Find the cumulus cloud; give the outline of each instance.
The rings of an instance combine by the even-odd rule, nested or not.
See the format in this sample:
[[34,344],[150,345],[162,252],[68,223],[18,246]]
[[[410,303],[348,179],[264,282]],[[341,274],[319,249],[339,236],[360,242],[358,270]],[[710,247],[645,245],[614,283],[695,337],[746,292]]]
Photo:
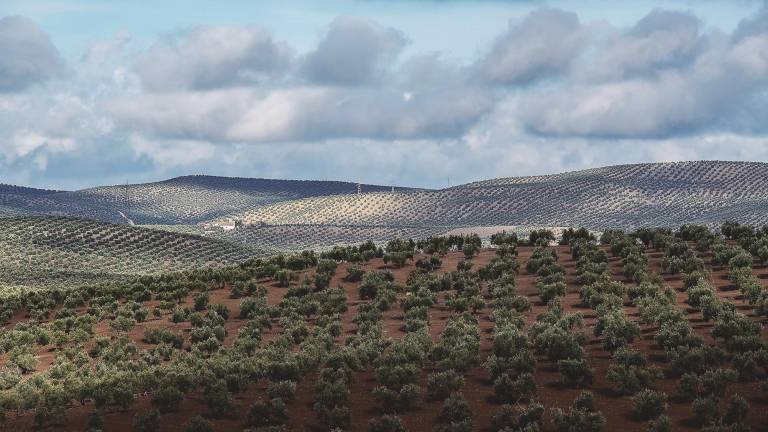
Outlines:
[[[581,81],[574,79],[563,87],[526,94],[520,98],[519,118],[530,131],[543,136],[562,137],[572,136],[602,138],[655,138],[688,135],[716,130],[727,132],[766,130],[764,120],[745,112],[745,108],[765,107],[765,87],[768,82],[768,33],[756,33],[736,38],[722,38],[718,34],[698,35],[696,18],[675,13],[654,12],[643,20],[631,32],[614,42],[620,46],[636,46],[631,52],[635,57],[626,54],[615,55],[612,48],[598,55],[603,61],[602,65],[609,64],[607,76],[614,79],[606,82]],[[761,28],[751,24],[749,28]]]
[[0,18],[0,92],[12,92],[24,90],[37,83],[45,81],[62,73],[64,67],[63,62],[56,48],[51,41],[49,36],[34,23],[26,18],[16,16]]
[[701,34],[701,23],[699,19],[687,12],[655,10],[637,23],[633,28],[610,35],[602,46],[596,47],[595,53],[584,60],[576,72],[577,76],[593,81],[630,79],[640,77],[651,77],[667,70],[689,66],[707,46],[707,38]]
[[396,29],[385,27],[367,19],[355,17],[340,17],[332,23],[329,30],[317,47],[304,58],[302,68],[304,73],[309,80],[316,83],[338,85],[360,85],[374,82],[382,78],[407,43],[405,36]]
[[153,91],[204,90],[250,84],[257,84],[277,75],[286,70],[292,59],[292,50],[286,45],[275,41],[267,31],[256,27],[244,26],[220,26],[216,27],[198,27],[168,35],[157,42],[136,63],[135,68],[145,89]]
[[[731,35],[709,29],[691,12],[656,10],[626,28],[581,21],[576,14],[543,7],[517,18],[473,60],[455,60],[447,53],[406,53],[408,38],[397,30],[363,18],[343,17],[334,20],[313,48],[298,53],[261,28],[242,26],[193,27],[160,38],[148,48],[135,47],[128,32],[91,44],[81,56],[70,63],[70,73],[41,87],[33,85],[60,74],[64,66],[48,37],[24,18],[12,26],[0,19],[0,53],[8,43],[16,47],[0,59],[0,169],[22,179],[58,178],[70,185],[106,178],[119,182],[153,178],[197,172],[248,176],[357,178],[384,183],[444,186],[449,175],[454,183],[494,176],[530,174],[618,163],[706,157],[768,159],[768,149],[761,138],[768,130],[768,14],[761,12],[746,20]],[[18,70],[45,51],[28,48],[46,46],[55,67],[36,67],[32,78]],[[25,45],[3,36],[20,21],[25,30],[12,33],[37,42]],[[721,149],[733,142],[733,156]],[[79,179],[84,171],[94,176],[88,180]]]
[[496,39],[490,51],[478,65],[479,72],[482,77],[496,83],[507,84],[517,84],[530,82],[567,71],[572,61],[579,56],[585,41],[585,32],[576,14],[558,9],[542,8],[530,13],[525,19],[518,23],[511,21],[507,32]]
[[109,104],[108,108],[121,126],[126,130],[144,131],[157,137],[235,142],[268,143],[291,141],[316,141],[334,138],[362,137],[378,139],[412,139],[432,137],[458,136],[492,106],[492,98],[485,92],[470,90],[452,92],[420,93],[410,98],[403,97],[403,93],[394,89],[342,89],[330,87],[299,87],[265,92],[248,89],[236,89],[198,93],[191,92],[158,94],[127,98]]

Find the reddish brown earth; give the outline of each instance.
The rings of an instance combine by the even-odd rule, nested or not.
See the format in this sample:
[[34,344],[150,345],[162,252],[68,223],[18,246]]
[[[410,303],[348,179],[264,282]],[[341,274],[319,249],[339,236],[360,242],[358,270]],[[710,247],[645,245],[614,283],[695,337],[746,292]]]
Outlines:
[[[564,303],[566,310],[584,312],[589,340],[585,347],[591,365],[595,370],[595,379],[590,390],[595,394],[596,407],[607,419],[606,431],[643,431],[648,424],[632,418],[630,398],[615,394],[605,376],[611,357],[592,334],[591,328],[595,319],[594,311],[581,305],[578,293],[580,286],[575,279],[575,265],[567,247],[557,247],[558,260],[566,268],[568,288]],[[493,387],[487,372],[481,365],[467,372],[462,393],[471,406],[476,431],[487,430],[492,415],[501,407],[493,399]],[[538,387],[537,400],[547,407],[543,430],[555,430],[549,420],[548,408],[569,406],[580,391],[563,387],[555,364],[539,356],[535,376]],[[378,384],[372,370],[356,374],[348,404],[352,415],[350,431],[368,431],[368,420],[380,414],[370,391]],[[289,404],[288,431],[321,431],[312,408],[315,374],[310,374],[299,383],[296,400]],[[754,431],[768,431],[768,395],[760,389],[759,383],[739,383],[729,386],[728,396],[735,392],[746,398],[751,407],[747,422]],[[669,413],[675,431],[695,431],[701,429],[691,423],[690,402],[677,401],[674,397],[677,379],[664,378],[656,381],[652,387],[670,394]],[[525,273],[525,263],[533,249],[529,247],[520,247],[519,254],[521,272],[516,279],[519,292],[529,297],[534,306],[526,315],[526,326],[535,321],[537,315],[547,310],[540,302],[535,284],[536,276]],[[240,417],[231,419],[211,419],[217,430],[226,431],[245,429],[244,417],[249,405],[265,396],[267,382],[263,380],[235,397],[239,405]],[[185,399],[179,412],[162,415],[161,426],[163,431],[183,431],[187,420],[196,415],[206,415],[207,409],[200,395],[194,394]],[[414,431],[430,431],[436,426],[442,402],[422,402],[418,408],[400,415],[408,429]],[[346,272],[346,264],[340,264],[330,286],[341,286],[347,293],[350,309],[341,317],[346,335],[355,333],[356,325],[352,323],[358,309],[358,283],[348,283],[342,279]],[[740,296],[740,292],[731,288],[724,268],[712,268],[712,281],[721,297],[732,299],[742,313],[761,323],[766,324]],[[702,321],[701,314],[687,307],[680,276],[665,274],[668,285],[678,291],[678,306],[687,312],[693,329],[709,343],[714,342],[709,334],[713,324]],[[139,397],[132,410],[107,412],[104,418],[106,431],[131,431],[134,413],[151,409],[148,397]],[[224,344],[231,344],[244,320],[237,318],[240,299],[231,299],[227,288],[212,291],[211,302],[226,304],[232,312],[226,326],[229,334]],[[643,325],[641,338],[631,345],[649,358],[651,364],[664,368],[664,354],[654,341],[655,328]],[[160,319],[151,318],[140,324],[129,334],[141,348],[149,347],[141,339],[146,328],[158,326],[189,331],[190,323],[172,324],[166,315]],[[452,313],[445,305],[442,293],[438,304],[430,310],[430,332],[434,340],[438,339]],[[403,310],[397,305],[383,315],[385,335],[395,339],[403,336]],[[84,430],[88,414],[94,408],[87,404],[69,409],[67,426],[45,428],[52,430]],[[480,364],[484,362],[492,347],[490,309],[486,307],[478,312],[482,337]],[[386,267],[381,259],[375,259],[363,266],[366,270],[387,269],[393,271],[397,284],[404,285],[409,272],[415,269],[412,262],[402,268],[396,269]],[[10,414],[8,430],[33,430],[32,413],[17,418]],[[435,272],[439,274],[454,270],[463,256],[459,251],[443,256],[443,266]],[[262,280],[268,288],[268,302],[273,305],[279,302],[286,290],[267,280]],[[39,352],[39,370],[45,370],[53,360],[52,346]],[[660,252],[649,251],[649,270],[662,274]],[[483,250],[473,261],[476,268],[488,263],[495,255],[494,250]],[[611,257],[610,267],[615,279],[627,282],[621,273],[621,262]],[[768,269],[763,267],[754,270],[765,286],[768,282]],[[109,334],[109,327],[104,321],[95,327],[99,334]],[[625,310],[631,319],[637,319],[637,309],[626,305]],[[422,372],[422,386],[433,367],[429,363]],[[264,340],[273,339],[280,330],[276,324]],[[768,331],[763,327],[763,338],[768,341]],[[5,357],[0,357],[0,365],[5,364]],[[706,254],[702,257],[708,262],[710,257]],[[185,303],[192,305],[191,296]]]

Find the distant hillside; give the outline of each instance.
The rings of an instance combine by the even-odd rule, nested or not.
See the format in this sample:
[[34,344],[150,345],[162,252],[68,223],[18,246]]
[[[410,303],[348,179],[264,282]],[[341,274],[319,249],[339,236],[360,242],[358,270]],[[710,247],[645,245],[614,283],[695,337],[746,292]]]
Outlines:
[[495,179],[434,191],[317,197],[268,205],[239,215],[247,222],[263,221],[269,224],[318,225],[460,227],[506,225],[583,226],[590,228],[633,228],[643,226],[674,226],[684,223],[697,223],[717,225],[728,219],[759,225],[768,223],[768,164],[737,162],[682,162],[615,166],[554,175]]
[[[235,213],[256,209],[264,205],[290,200],[330,195],[353,194],[357,192],[357,183],[325,181],[278,180],[200,176],[186,176],[153,183],[99,187],[72,192],[62,192],[13,187],[0,187],[0,216],[27,214],[62,215],[88,218],[117,223],[154,224],[193,224]],[[362,185],[363,192],[372,192],[390,190],[386,186]]]
[[199,236],[64,217],[23,216],[0,219],[0,286],[45,286],[76,282],[116,279],[125,276],[184,270],[205,266],[236,263],[256,255],[264,255],[265,250]]
[[[362,185],[362,194],[358,195],[356,183],[317,181],[276,180],[196,176],[180,177],[161,182],[124,186],[105,186],[73,192],[50,191],[0,185],[0,218],[17,218],[24,215],[66,215],[123,224],[150,225],[175,235],[201,235],[251,250],[320,248],[369,240],[382,241],[396,237],[424,237],[450,232],[492,231],[503,228],[526,232],[534,227],[585,227],[596,230],[611,228],[631,229],[644,226],[677,226],[684,223],[699,223],[716,227],[727,219],[754,225],[768,225],[768,164],[712,161],[626,165],[606,167],[551,175],[503,178],[481,181],[440,190],[400,189],[393,192],[386,186]],[[231,230],[211,226],[237,217],[250,225]]]
[[253,225],[229,231],[217,231],[207,234],[212,237],[236,243],[255,245],[266,248],[285,250],[296,250],[313,249],[322,250],[338,245],[358,244],[369,240],[379,243],[384,243],[395,238],[424,238],[444,234],[447,230],[440,227],[400,226],[300,225],[269,225],[263,226]]

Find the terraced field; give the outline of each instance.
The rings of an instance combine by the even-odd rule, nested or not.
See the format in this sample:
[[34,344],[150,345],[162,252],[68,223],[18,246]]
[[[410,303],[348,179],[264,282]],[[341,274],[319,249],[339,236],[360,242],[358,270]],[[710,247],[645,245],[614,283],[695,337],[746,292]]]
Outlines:
[[61,217],[18,216],[0,219],[0,287],[7,286],[48,287],[95,281],[122,279],[129,276],[184,270],[201,267],[236,263],[268,251],[204,237],[80,219]]

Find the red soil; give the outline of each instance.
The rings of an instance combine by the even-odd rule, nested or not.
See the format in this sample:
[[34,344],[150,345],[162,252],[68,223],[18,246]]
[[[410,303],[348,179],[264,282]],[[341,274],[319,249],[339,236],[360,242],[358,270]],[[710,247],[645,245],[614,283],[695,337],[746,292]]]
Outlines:
[[[630,397],[616,395],[605,376],[611,357],[592,334],[595,312],[581,305],[578,293],[580,287],[575,278],[575,265],[567,247],[557,247],[558,260],[566,268],[568,289],[563,303],[567,311],[584,312],[589,340],[585,346],[591,366],[595,369],[595,378],[591,390],[595,396],[596,407],[607,419],[607,431],[643,431],[648,424],[632,418]],[[493,387],[487,371],[479,365],[467,372],[462,392],[473,411],[475,430],[488,429],[491,416],[501,407],[493,399]],[[549,408],[569,406],[580,391],[563,387],[556,365],[543,358],[538,358],[535,379],[538,385],[537,400],[547,408],[544,421],[544,430],[554,430],[549,420]],[[351,431],[368,431],[368,420],[379,415],[371,391],[377,384],[372,370],[356,374],[348,404],[351,412]],[[311,373],[299,383],[296,400],[289,404],[288,431],[320,431],[312,406],[316,375]],[[728,394],[737,393],[746,398],[751,407],[747,422],[756,431],[768,431],[768,395],[760,389],[759,383],[739,383],[729,386]],[[211,419],[217,431],[241,430],[245,427],[244,418],[250,404],[265,397],[266,381],[262,380],[236,396],[240,417],[231,419]],[[535,321],[537,315],[547,310],[539,301],[535,284],[536,276],[525,273],[525,263],[533,249],[529,247],[520,247],[518,260],[521,265],[521,272],[516,279],[519,292],[529,297],[534,306],[526,315],[526,326]],[[207,409],[198,393],[185,398],[179,412],[162,415],[161,426],[163,431],[183,431],[187,420],[196,415],[206,415]],[[422,402],[418,408],[400,415],[410,431],[427,431],[435,428],[442,402]],[[347,265],[340,264],[330,286],[341,286],[348,295],[349,310],[341,316],[345,335],[353,334],[357,327],[352,322],[358,310],[358,283],[349,283],[343,280]],[[140,397],[130,411],[109,411],[104,417],[106,431],[131,431],[134,413],[151,409],[148,397]],[[669,286],[678,291],[677,300],[679,307],[687,312],[693,328],[708,343],[714,343],[709,333],[713,324],[703,322],[700,313],[691,309],[684,303],[685,293],[680,292],[682,284],[679,276],[664,275]],[[723,268],[712,268],[712,278],[720,297],[733,299],[740,311],[756,321],[764,322],[730,285]],[[245,321],[237,318],[240,299],[230,299],[228,289],[222,288],[212,292],[211,303],[227,304],[232,313],[226,324],[229,334],[225,341],[228,346],[233,342],[239,328]],[[631,345],[649,358],[651,364],[664,368],[664,354],[654,341],[655,328],[643,326],[641,338]],[[670,396],[669,412],[675,431],[695,431],[700,429],[691,423],[691,402],[681,402]],[[172,324],[167,315],[158,320],[150,316],[147,322],[138,324],[129,336],[143,349],[150,346],[141,340],[145,329],[157,326],[189,331],[190,323]],[[452,313],[448,310],[442,294],[438,304],[430,310],[430,335],[437,341]],[[84,430],[88,414],[93,408],[90,404],[75,406],[68,411],[68,425],[46,428],[52,430]],[[397,305],[383,315],[385,335],[395,339],[403,336],[403,310]],[[478,312],[481,332],[481,365],[491,350],[491,309],[487,307]],[[363,266],[367,270],[388,269],[394,272],[396,283],[403,285],[410,271],[415,268],[412,262],[400,269],[387,268],[381,259],[375,259]],[[18,417],[9,417],[9,430],[31,430],[33,422],[31,412]],[[268,303],[273,305],[279,302],[286,290],[269,281],[259,281],[268,287]],[[455,252],[443,257],[443,266],[435,272],[439,274],[454,270],[463,255]],[[655,382],[653,387],[674,396],[677,379],[664,378]],[[39,352],[40,370],[45,370],[53,360],[52,346]],[[495,255],[494,250],[483,250],[473,261],[476,269],[489,262]],[[650,251],[649,269],[661,273],[661,253]],[[624,281],[619,261],[612,257],[609,268],[615,279]],[[768,282],[768,268],[757,268],[753,271],[760,277],[764,285]],[[95,328],[98,334],[110,334],[107,322],[101,322]],[[265,335],[265,340],[273,339],[280,331],[275,320],[273,329]],[[626,305],[625,310],[631,319],[637,319],[637,309]],[[433,367],[429,363],[422,372],[422,386]],[[6,362],[5,357],[0,357],[0,366]],[[764,327],[763,336],[768,341],[768,334]],[[187,306],[192,304],[191,296],[186,301]]]

